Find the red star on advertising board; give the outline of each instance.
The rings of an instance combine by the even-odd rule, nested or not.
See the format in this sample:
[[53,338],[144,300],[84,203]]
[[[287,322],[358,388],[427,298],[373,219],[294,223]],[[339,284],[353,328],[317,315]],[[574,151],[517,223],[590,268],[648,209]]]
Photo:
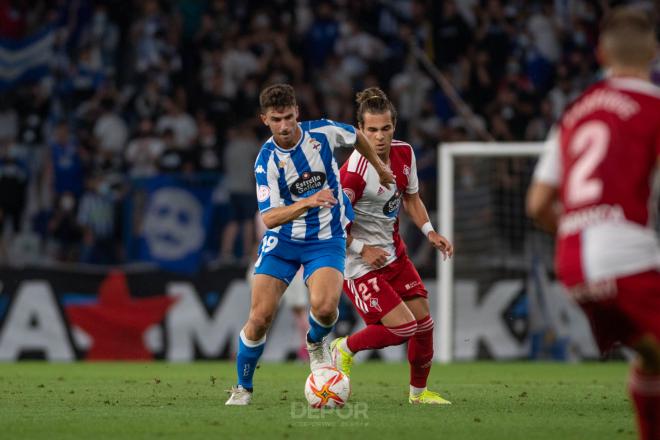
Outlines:
[[144,333],[149,327],[162,321],[169,307],[175,302],[176,298],[161,296],[137,299],[131,298],[127,283],[125,274],[121,272],[111,272],[102,282],[99,289],[98,302],[92,305],[74,305],[66,307],[66,313],[71,324],[78,327],[86,332],[92,340],[92,344],[85,357],[86,360],[153,360],[153,355],[144,344],[143,337]]

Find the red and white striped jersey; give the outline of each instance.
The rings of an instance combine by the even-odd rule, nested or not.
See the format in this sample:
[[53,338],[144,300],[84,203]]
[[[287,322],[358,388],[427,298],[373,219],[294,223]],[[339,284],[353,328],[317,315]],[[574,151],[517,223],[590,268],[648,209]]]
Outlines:
[[595,84],[582,95],[566,110],[559,123],[558,128],[546,143],[546,149],[536,168],[534,179],[558,188],[563,209],[559,222],[556,260],[557,272],[561,281],[568,286],[605,281],[650,270],[660,270],[660,248],[656,234],[651,225],[653,217],[649,205],[652,200],[651,183],[660,155],[660,89],[645,81],[629,78],[611,78]]
[[[356,149],[340,170],[341,185],[352,204],[355,215],[353,222],[350,226],[350,235],[368,245],[382,248],[390,254],[385,265],[392,262],[405,252],[405,245],[398,234],[398,215],[403,193],[413,194],[418,192],[418,183],[415,156],[412,147],[404,141],[392,140],[389,166],[395,177],[396,183],[388,189],[381,185],[378,172]],[[345,279],[355,279],[373,270],[360,256],[349,249],[347,253],[345,275]]]

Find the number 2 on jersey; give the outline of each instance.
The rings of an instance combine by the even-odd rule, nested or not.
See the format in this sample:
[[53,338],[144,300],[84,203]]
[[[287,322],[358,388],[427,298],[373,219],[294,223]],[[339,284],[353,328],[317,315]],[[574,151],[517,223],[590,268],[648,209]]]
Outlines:
[[568,153],[572,156],[577,158],[568,178],[567,185],[566,202],[569,207],[573,207],[583,205],[599,199],[603,189],[603,181],[597,177],[593,176],[595,170],[605,157],[610,141],[610,131],[608,125],[601,121],[590,121],[578,128],[571,141],[568,148]]

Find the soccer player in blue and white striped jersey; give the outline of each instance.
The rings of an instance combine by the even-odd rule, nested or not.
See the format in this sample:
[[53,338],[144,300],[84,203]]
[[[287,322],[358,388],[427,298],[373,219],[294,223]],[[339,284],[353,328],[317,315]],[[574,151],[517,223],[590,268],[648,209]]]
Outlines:
[[260,94],[261,119],[273,135],[262,147],[255,164],[256,189],[260,212],[268,230],[263,238],[255,268],[250,315],[240,334],[237,361],[238,384],[233,389],[227,405],[248,405],[252,397],[254,372],[265,345],[266,335],[283,294],[301,265],[306,283],[310,292],[310,330],[306,336],[311,370],[332,365],[326,337],[336,323],[343,279],[346,239],[345,227],[352,218],[352,208],[342,191],[337,164],[332,153],[336,147],[353,145],[377,170],[381,184],[387,188],[395,181],[392,173],[379,158],[364,135],[352,126],[327,120],[298,122],[298,109],[293,88],[285,84],[277,84],[266,88]]

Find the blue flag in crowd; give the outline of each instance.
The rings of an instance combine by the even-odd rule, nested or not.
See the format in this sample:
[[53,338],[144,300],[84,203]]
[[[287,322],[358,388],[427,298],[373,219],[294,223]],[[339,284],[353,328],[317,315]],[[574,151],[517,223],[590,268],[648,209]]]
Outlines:
[[0,90],[12,88],[18,83],[28,81],[36,81],[47,75],[54,55],[53,45],[55,37],[55,28],[50,26],[35,34],[19,40],[7,39],[0,39]]
[[140,229],[129,232],[129,236],[134,236],[137,241],[135,248],[138,260],[157,263],[163,269],[177,272],[192,273],[199,269],[207,234],[211,224],[212,208],[211,197],[213,186],[206,184],[201,184],[171,176],[159,176],[146,180],[141,186],[147,198],[141,216],[142,220]]

